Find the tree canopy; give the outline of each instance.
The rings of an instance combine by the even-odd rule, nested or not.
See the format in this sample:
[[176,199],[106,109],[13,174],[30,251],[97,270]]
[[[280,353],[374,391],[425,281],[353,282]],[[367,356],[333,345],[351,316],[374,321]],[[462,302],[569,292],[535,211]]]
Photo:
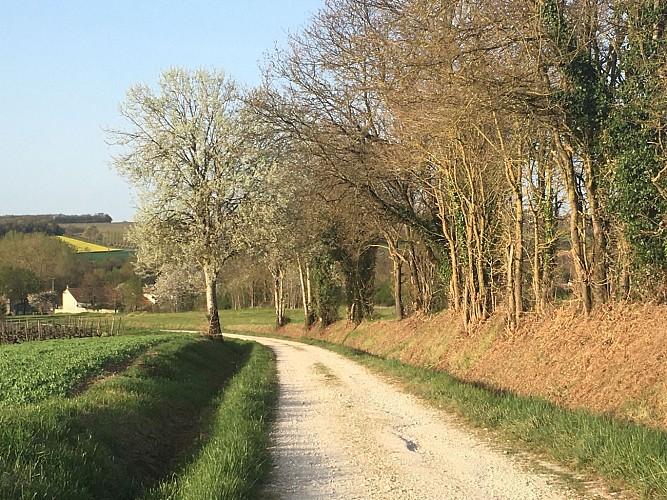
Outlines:
[[329,0],[300,32],[290,35],[287,46],[266,57],[263,85],[244,96],[222,72],[170,70],[161,75],[156,91],[145,85],[131,87],[120,112],[129,120],[129,130],[111,131],[112,141],[122,147],[115,167],[139,188],[141,205],[135,229],[141,264],[157,272],[168,263],[197,262],[207,282],[212,333],[217,335],[215,286],[225,263],[238,252],[253,252],[271,273],[278,324],[282,324],[282,283],[290,267],[298,276],[306,325],[316,317],[324,324],[336,318],[339,302],[346,302],[349,320],[356,322],[373,313],[374,270],[382,247],[390,260],[397,318],[408,312],[426,314],[448,307],[460,312],[464,324],[471,325],[501,310],[512,329],[528,309],[540,313],[567,296],[586,314],[611,301],[651,297],[666,301],[667,255],[667,152],[664,135],[667,123],[667,11],[662,2],[644,0],[598,1],[523,0],[470,2],[433,0]]
[[139,265],[159,273],[162,266],[182,262],[196,262],[205,274],[210,335],[220,335],[216,288],[221,265],[237,252],[243,242],[241,229],[244,206],[252,189],[256,172],[246,159],[249,149],[246,123],[242,120],[240,96],[236,84],[221,71],[187,70],[173,68],[160,75],[156,91],[147,85],[137,85],[130,88],[120,110],[129,123],[128,130],[110,130],[111,141],[123,149],[114,159],[117,170],[138,188],[140,205],[131,234],[137,246]]

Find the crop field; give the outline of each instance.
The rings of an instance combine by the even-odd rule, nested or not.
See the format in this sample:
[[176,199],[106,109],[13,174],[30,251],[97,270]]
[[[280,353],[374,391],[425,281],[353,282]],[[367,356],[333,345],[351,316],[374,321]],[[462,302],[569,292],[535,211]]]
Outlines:
[[89,242],[66,236],[57,236],[60,240],[75,248],[78,253],[86,253],[103,252],[118,251],[122,249],[113,248]]
[[112,222],[110,223],[62,223],[58,224],[65,230],[66,235],[75,239],[81,237],[89,227],[94,226],[99,233],[102,242],[106,245],[114,247],[128,248],[129,244],[126,239],[127,233],[132,224],[131,222]]
[[42,401],[53,396],[68,396],[86,380],[103,372],[106,366],[122,364],[146,348],[168,340],[168,336],[152,335],[141,336],[85,338],[62,340],[52,340],[0,346],[0,407],[10,405]]

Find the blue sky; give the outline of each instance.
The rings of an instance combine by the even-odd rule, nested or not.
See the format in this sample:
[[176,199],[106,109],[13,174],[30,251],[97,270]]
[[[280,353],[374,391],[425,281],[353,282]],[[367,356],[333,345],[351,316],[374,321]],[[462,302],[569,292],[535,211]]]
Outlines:
[[161,71],[172,66],[191,68],[221,68],[240,83],[255,86],[261,78],[257,63],[277,44],[283,46],[287,32],[296,32],[322,5],[324,0],[77,0],[0,0],[0,210],[0,214],[85,213],[108,212],[115,221],[131,220],[136,209],[130,187],[110,166],[113,150],[106,145],[103,128],[125,126],[117,111],[129,86],[138,83],[154,84]]

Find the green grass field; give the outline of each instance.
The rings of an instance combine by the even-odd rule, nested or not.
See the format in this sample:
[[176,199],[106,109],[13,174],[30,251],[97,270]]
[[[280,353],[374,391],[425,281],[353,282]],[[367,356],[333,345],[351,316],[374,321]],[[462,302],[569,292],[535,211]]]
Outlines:
[[[250,498],[259,486],[268,466],[267,442],[276,390],[275,360],[271,351],[257,344],[232,341],[222,342],[191,334],[157,334],[38,342],[0,347],[0,375],[10,381],[2,389],[0,420],[0,498],[122,499],[127,498]],[[22,385],[13,391],[11,380],[19,380]]]
[[[206,314],[200,310],[191,312],[173,313],[150,313],[144,312],[130,313],[122,315],[124,325],[132,331],[163,329],[164,330],[185,330],[204,331],[207,326]],[[275,325],[275,311],[270,308],[256,308],[254,309],[228,310],[219,310],[219,316],[223,331],[229,325]],[[303,314],[301,310],[288,310],[285,315],[292,322],[302,321]]]

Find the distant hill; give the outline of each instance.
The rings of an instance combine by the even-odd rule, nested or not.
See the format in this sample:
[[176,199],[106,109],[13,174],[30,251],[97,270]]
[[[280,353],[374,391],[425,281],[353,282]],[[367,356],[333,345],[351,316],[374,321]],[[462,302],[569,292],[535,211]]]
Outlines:
[[85,214],[76,215],[54,214],[41,214],[35,215],[31,214],[17,215],[0,215],[0,223],[6,224],[17,223],[53,223],[57,224],[64,223],[109,223],[113,220],[110,215],[103,213]]

